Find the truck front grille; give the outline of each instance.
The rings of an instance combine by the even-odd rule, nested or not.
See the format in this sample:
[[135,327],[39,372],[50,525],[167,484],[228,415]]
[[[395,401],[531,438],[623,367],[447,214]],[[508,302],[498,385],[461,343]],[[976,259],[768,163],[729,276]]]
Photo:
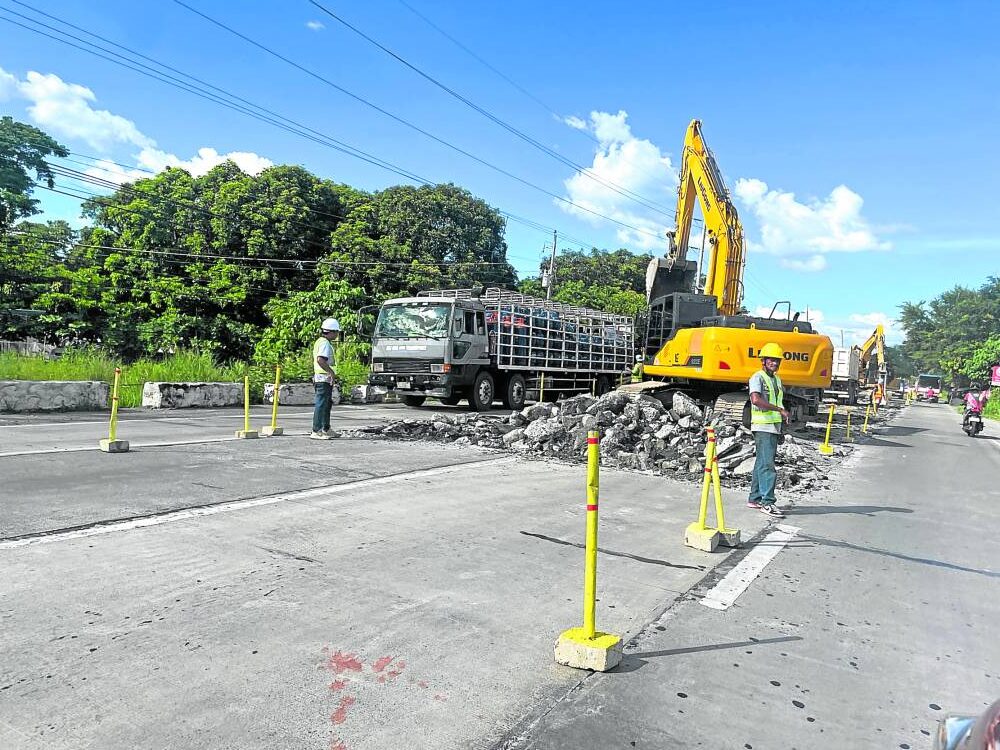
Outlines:
[[376,359],[375,362],[384,362],[384,372],[391,373],[421,373],[430,372],[431,361],[412,358],[395,358],[391,359]]

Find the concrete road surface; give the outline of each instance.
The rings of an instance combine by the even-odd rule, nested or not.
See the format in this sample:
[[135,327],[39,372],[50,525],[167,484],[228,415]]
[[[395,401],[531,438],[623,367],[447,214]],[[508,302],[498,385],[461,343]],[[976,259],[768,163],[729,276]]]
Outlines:
[[[258,441],[223,441],[234,413],[202,413],[125,425],[149,447],[116,457],[89,450],[48,452],[91,441],[79,417],[0,426],[0,566],[0,748],[362,748],[639,747],[868,748],[925,747],[940,709],[977,709],[1000,694],[1000,646],[989,631],[997,616],[997,551],[991,537],[998,518],[1000,441],[965,438],[952,411],[943,406],[914,406],[837,471],[842,483],[824,496],[799,502],[780,531],[729,492],[731,519],[753,543],[734,553],[704,554],[682,546],[683,529],[695,514],[698,488],[656,477],[605,470],[602,475],[598,625],[632,639],[624,665],[611,675],[582,674],[552,663],[554,638],[581,618],[584,469],[450,446],[345,439],[320,443],[296,436]],[[740,593],[729,572],[750,569],[759,574]],[[217,434],[221,441],[160,446],[175,431],[187,441]],[[361,424],[379,416],[360,410],[334,413]]]

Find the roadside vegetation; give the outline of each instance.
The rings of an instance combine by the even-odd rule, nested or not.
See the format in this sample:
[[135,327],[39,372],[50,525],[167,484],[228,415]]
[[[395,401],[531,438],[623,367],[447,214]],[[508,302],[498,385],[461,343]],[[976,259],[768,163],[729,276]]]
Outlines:
[[[113,383],[115,367],[122,367],[121,406],[140,407],[142,384],[149,381],[178,382],[240,382],[246,376],[250,376],[252,401],[262,401],[264,384],[274,382],[274,366],[235,362],[219,365],[208,352],[182,351],[156,359],[142,358],[127,364],[96,348],[68,349],[61,357],[53,359],[0,352],[0,380],[92,380]],[[344,355],[338,354],[336,370],[346,392],[367,379],[367,368],[357,360],[357,352],[346,346]],[[282,364],[282,382],[308,381],[312,375],[311,353],[305,351],[300,357]]]
[[[50,159],[71,155],[62,145],[35,127],[2,116],[0,136],[0,339],[35,339],[69,348],[58,364],[3,361],[3,372],[88,373],[95,367],[105,380],[116,361],[130,370],[129,383],[149,374],[149,379],[238,379],[249,371],[257,389],[282,362],[288,381],[310,377],[309,352],[321,320],[332,315],[340,320],[346,339],[338,354],[338,369],[347,386],[364,380],[370,345],[358,332],[384,299],[426,289],[499,285],[544,297],[540,274],[519,280],[507,257],[506,216],[455,184],[392,187],[372,193],[314,175],[300,166],[277,165],[251,176],[229,161],[198,177],[173,167],[84,201],[83,212],[90,224],[77,231],[64,221],[37,222],[36,186],[95,179]],[[955,287],[930,301],[906,302],[898,314],[906,342],[887,351],[890,370],[897,377],[940,372],[948,385],[961,387],[986,377],[989,366],[1000,363],[1000,277],[991,277],[979,288]],[[645,310],[645,269],[650,256],[595,248],[559,254],[554,300],[635,316]]]

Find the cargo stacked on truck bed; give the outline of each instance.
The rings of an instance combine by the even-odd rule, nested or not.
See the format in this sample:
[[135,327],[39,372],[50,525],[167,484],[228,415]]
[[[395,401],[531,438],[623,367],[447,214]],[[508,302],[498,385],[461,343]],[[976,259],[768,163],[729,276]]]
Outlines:
[[420,405],[429,396],[451,405],[467,398],[472,409],[487,410],[498,396],[507,408],[519,409],[527,399],[555,400],[559,395],[584,392],[605,393],[622,380],[634,361],[634,323],[630,317],[535,298],[498,288],[436,290],[421,292],[418,296],[388,300],[382,306],[374,329],[370,384],[397,391],[409,405]]

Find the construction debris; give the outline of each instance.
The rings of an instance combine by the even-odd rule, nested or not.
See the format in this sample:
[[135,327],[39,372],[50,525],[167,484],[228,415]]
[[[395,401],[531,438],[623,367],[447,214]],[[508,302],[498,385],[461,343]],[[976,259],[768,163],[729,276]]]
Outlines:
[[[537,403],[506,415],[474,413],[435,414],[427,419],[408,418],[358,430],[358,434],[388,439],[437,441],[513,452],[527,456],[572,462],[585,462],[588,430],[601,430],[601,464],[606,466],[700,480],[704,465],[705,435],[705,412],[701,405],[683,393],[675,392],[669,409],[654,396],[613,391],[597,398],[585,394],[556,403]],[[826,480],[830,459],[817,453],[815,441],[787,434],[776,459],[779,488],[812,489]],[[715,420],[720,475],[730,485],[749,485],[756,450],[750,430],[725,421]],[[834,454],[842,456],[852,449],[847,445],[836,445]]]

